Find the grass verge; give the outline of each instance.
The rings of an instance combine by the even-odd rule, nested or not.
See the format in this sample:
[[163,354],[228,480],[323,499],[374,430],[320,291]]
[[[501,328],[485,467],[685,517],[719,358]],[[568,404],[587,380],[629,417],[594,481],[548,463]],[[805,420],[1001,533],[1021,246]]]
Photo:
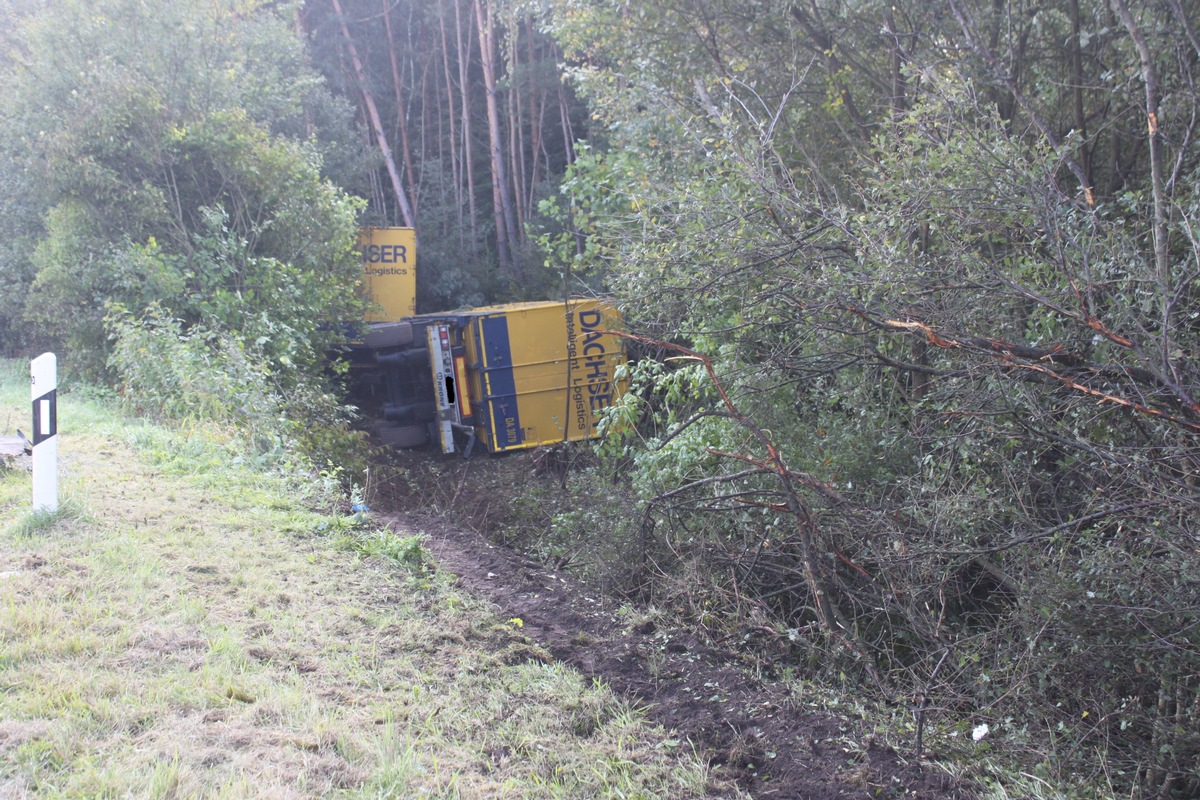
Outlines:
[[[62,512],[35,518],[28,513],[29,473],[15,466],[0,469],[0,797],[198,797],[681,798],[726,792],[698,762],[602,687],[512,644],[519,634],[429,563],[417,531],[398,535],[372,530],[368,520],[312,510],[313,490],[245,467],[196,427],[186,435],[120,418],[103,402],[65,391],[59,402]],[[28,408],[23,365],[0,364],[0,419],[13,428]]]

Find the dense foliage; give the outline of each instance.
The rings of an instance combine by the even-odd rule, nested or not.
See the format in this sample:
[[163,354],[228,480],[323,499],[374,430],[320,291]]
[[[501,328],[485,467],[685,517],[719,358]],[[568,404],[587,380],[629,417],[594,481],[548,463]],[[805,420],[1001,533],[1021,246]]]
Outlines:
[[604,132],[604,143],[573,165],[563,203],[593,236],[575,269],[606,269],[635,326],[684,368],[648,370],[623,414],[644,417],[637,431],[609,444],[647,504],[640,535],[629,537],[662,572],[700,569],[726,607],[776,620],[800,662],[860,673],[864,687],[913,706],[920,726],[930,710],[1006,726],[1087,777],[1149,795],[1192,797],[1200,788],[1200,540],[1197,536],[1200,394],[1197,317],[1200,42],[1192,25],[1200,10],[1190,3],[877,3],[695,0],[687,3],[560,2],[553,23]]
[[[93,377],[106,374],[109,340],[136,329],[124,323],[148,309],[178,321],[181,337],[194,325],[221,332],[241,353],[252,354],[278,394],[297,396],[321,381],[328,345],[363,315],[355,287],[360,267],[355,251],[359,203],[322,174],[323,155],[351,154],[349,117],[323,88],[287,18],[267,4],[238,2],[192,3],[64,0],[12,15],[0,126],[6,151],[3,173],[8,188],[0,217],[13,236],[1,268],[15,288],[0,314],[9,333],[33,323],[39,335],[63,352],[71,366]],[[115,378],[130,383],[129,363],[116,359]],[[170,358],[170,346],[145,352],[145,358]],[[207,356],[237,372],[219,348]],[[317,393],[314,412],[329,405],[329,397]],[[185,383],[155,389],[185,393]]]

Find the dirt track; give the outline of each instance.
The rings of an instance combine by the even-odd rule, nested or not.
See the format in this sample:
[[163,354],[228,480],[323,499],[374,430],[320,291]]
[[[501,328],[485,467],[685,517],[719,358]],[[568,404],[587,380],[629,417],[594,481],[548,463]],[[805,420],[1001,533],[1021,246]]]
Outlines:
[[573,581],[481,536],[434,518],[391,515],[384,519],[396,529],[426,530],[428,545],[441,567],[457,575],[464,586],[494,603],[502,617],[519,619],[532,644],[638,702],[654,720],[675,733],[682,747],[689,742],[757,798],[854,798],[859,800],[910,797],[944,800],[974,797],[970,787],[934,767],[916,765],[854,730],[852,723],[799,708],[781,685],[756,681],[737,666],[735,654],[717,652],[686,631],[657,629],[651,621],[627,629],[628,622],[617,618],[614,604]]

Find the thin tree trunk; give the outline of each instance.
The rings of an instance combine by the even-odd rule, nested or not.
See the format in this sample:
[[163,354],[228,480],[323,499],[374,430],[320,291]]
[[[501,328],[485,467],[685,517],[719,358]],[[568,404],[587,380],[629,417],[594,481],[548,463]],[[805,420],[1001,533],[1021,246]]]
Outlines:
[[[574,149],[574,140],[573,127],[570,120],[570,109],[565,87],[564,77],[560,68],[556,70],[558,79],[557,84],[557,92],[560,120],[567,166],[574,164],[576,157]],[[559,54],[556,46],[552,52],[557,64],[560,60]]]
[[1091,155],[1087,141],[1083,78],[1083,57],[1081,40],[1082,28],[1079,0],[1069,0],[1069,17],[1072,30],[1070,48],[1071,88],[1076,135],[1080,137],[1079,156],[1081,168],[1091,185],[1092,174]]
[[[576,156],[573,145],[574,141],[573,130],[570,119],[570,110],[561,68],[557,68],[557,95],[561,128],[563,137],[566,166],[569,167],[575,163]],[[586,248],[586,240],[583,233],[576,224],[572,210],[570,222],[576,247],[576,254],[582,258]],[[556,64],[561,62],[556,45],[552,45],[552,53]],[[564,292],[568,291],[564,283]]]
[[547,96],[545,91],[538,91],[537,96],[537,111],[535,119],[531,121],[531,133],[533,141],[531,147],[533,166],[526,201],[532,211],[536,200],[535,196],[542,181],[543,175],[551,171],[550,158],[545,145],[543,130],[546,123]]
[[456,105],[454,97],[454,89],[449,57],[449,46],[444,14],[445,10],[444,4],[438,14],[441,43],[444,78],[447,99],[446,114],[448,121],[450,134],[448,139],[450,154],[451,171],[458,222],[457,228],[461,245],[465,237],[463,232],[464,226],[462,181],[459,158],[460,158],[456,117]]
[[886,12],[884,33],[891,39],[891,81],[892,85],[890,103],[894,117],[898,118],[908,109],[907,94],[907,85],[903,70],[905,64],[909,59],[896,25],[891,7]]
[[[388,42],[396,106],[396,120],[400,135],[402,155],[405,171],[411,185],[416,174],[413,169],[407,121],[407,109],[404,101],[403,82],[391,21],[390,0],[381,0],[386,33]],[[417,197],[408,198],[413,209],[413,217],[416,217]]]
[[[436,70],[433,65],[433,56],[431,52],[426,58],[421,66],[420,90],[416,93],[421,99],[421,139],[419,151],[421,155],[423,164],[431,158],[430,136],[434,130],[433,117],[436,112],[436,86],[431,86],[431,75],[436,76]],[[423,186],[426,177],[423,173],[419,178],[418,186]],[[415,63],[412,71],[417,72]]]
[[[532,163],[527,186],[527,193],[521,200],[532,214],[534,204],[534,196],[541,178],[542,127],[544,123],[545,91],[535,82],[531,80],[530,98],[533,105],[530,118],[530,143],[529,152]],[[538,63],[532,27],[527,40],[527,62],[531,67]]]
[[390,176],[394,192],[401,211],[404,224],[410,227],[415,227],[415,219],[412,208],[408,201],[378,109],[367,83],[364,69],[346,23],[341,5],[340,0],[331,0],[339,22],[363,97],[377,141]]
[[1170,268],[1166,189],[1163,175],[1162,154],[1162,140],[1158,118],[1159,86],[1151,49],[1141,29],[1135,21],[1125,0],[1111,0],[1113,7],[1135,46],[1141,63],[1147,119],[1153,208],[1152,232],[1155,268],[1161,305],[1161,355],[1163,372],[1174,380],[1178,378],[1171,361],[1172,339],[1172,308],[1174,303]]
[[[438,134],[436,140],[436,162],[439,166],[436,173],[439,207],[445,208],[450,200],[447,177],[446,164],[453,159],[447,158],[447,140],[453,143],[453,133],[447,134],[446,107],[439,106],[443,96],[442,81],[445,75],[435,67],[432,72],[432,86],[430,101],[430,113],[436,120]],[[443,217],[441,228],[443,234],[447,233],[448,221]],[[437,57],[435,52],[430,57]]]
[[455,7],[456,36],[458,48],[458,60],[463,144],[462,151],[467,179],[467,187],[472,249],[478,246],[479,239],[476,194],[476,185],[474,173],[473,143],[469,88],[470,38],[471,26],[467,27],[467,39],[465,43],[463,35],[464,29],[461,17],[461,0],[453,0]]
[[[523,95],[519,79],[520,66],[519,61],[520,30],[519,23],[514,14],[509,30],[509,58],[508,71],[510,90],[509,101],[507,105],[509,144],[509,172],[511,177],[513,194],[516,199],[515,206],[518,237],[524,229],[524,140],[522,125],[523,115]],[[517,247],[519,241],[513,240],[513,248]]]
[[1197,34],[1188,13],[1183,9],[1180,0],[1168,0],[1168,4],[1171,8],[1174,15],[1182,27],[1184,32],[1194,51],[1200,56],[1200,39],[1197,38]]
[[519,262],[514,256],[512,248],[517,243],[516,224],[504,155],[503,136],[497,93],[495,34],[489,0],[474,0],[474,9],[479,38],[486,98],[486,105],[489,133],[495,223],[498,252],[501,268],[509,273],[510,281],[519,282],[523,277]]

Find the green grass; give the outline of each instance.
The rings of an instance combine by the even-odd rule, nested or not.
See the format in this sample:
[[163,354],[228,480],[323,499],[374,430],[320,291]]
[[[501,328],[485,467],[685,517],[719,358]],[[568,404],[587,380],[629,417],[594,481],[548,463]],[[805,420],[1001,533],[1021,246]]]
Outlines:
[[[681,798],[705,795],[715,784],[706,767],[610,693],[563,666],[522,657],[515,630],[436,570],[417,531],[385,532],[363,519],[332,514],[332,487],[318,477],[305,484],[236,464],[236,449],[198,425],[176,432],[119,417],[98,397],[64,389],[59,403],[62,511],[53,515],[30,515],[30,477],[24,469],[0,469],[0,735],[0,798],[188,797]],[[20,364],[0,363],[0,421],[15,429],[28,413],[28,381]]]

